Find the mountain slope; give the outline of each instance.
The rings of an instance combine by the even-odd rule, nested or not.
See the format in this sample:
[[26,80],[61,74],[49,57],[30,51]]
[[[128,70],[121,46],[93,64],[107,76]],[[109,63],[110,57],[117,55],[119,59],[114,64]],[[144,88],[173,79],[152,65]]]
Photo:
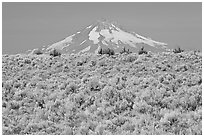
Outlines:
[[43,50],[48,51],[52,49],[57,49],[61,51],[63,53],[69,53],[90,52],[96,52],[101,48],[106,48],[108,47],[115,50],[117,52],[119,52],[122,48],[126,47],[126,48],[131,50],[132,51],[138,51],[142,45],[143,46],[148,50],[157,51],[165,50],[167,48],[167,44],[166,43],[158,42],[149,38],[147,38],[138,34],[134,32],[129,32],[119,27],[115,24],[111,22],[107,21],[96,21],[96,22],[91,25],[90,25],[81,31],[79,31],[72,35],[67,37],[62,40],[47,46],[48,47]]

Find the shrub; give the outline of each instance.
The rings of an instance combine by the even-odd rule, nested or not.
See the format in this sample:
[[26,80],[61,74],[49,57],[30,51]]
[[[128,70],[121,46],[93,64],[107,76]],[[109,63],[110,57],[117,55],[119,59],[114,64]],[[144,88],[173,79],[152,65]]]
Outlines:
[[163,125],[168,126],[172,126],[174,124],[178,123],[179,118],[180,114],[180,113],[176,111],[172,111],[168,113],[165,113],[163,118],[160,120]]
[[177,48],[179,49],[174,49],[173,52],[176,53],[180,53],[184,51],[184,50],[179,47]]
[[63,130],[62,135],[72,135],[73,134],[72,129],[68,126],[69,127],[65,127],[64,132]]
[[55,49],[51,50],[49,54],[50,54],[50,56],[56,57],[57,56],[61,56],[61,53]]
[[24,59],[24,63],[27,64],[31,64],[31,60],[29,59]]
[[144,47],[142,47],[140,51],[138,53],[139,55],[143,54],[147,54],[147,51],[144,50]]
[[90,61],[91,64],[90,65],[91,67],[96,66],[97,62],[94,60]]
[[76,84],[72,83],[70,83],[66,88],[66,89],[65,93],[68,94],[72,93],[70,94],[75,93],[76,93],[78,88],[78,86]]
[[125,48],[125,46],[120,53],[121,54],[127,53],[128,54],[132,53],[131,51],[130,53],[129,48],[127,51]]
[[92,91],[100,91],[101,87],[99,83],[95,78],[94,80],[90,81],[89,85],[89,89]]
[[98,66],[102,67],[107,66],[107,64],[105,60],[100,60],[102,61],[98,61]]
[[110,57],[110,55],[114,55],[115,54],[114,50],[109,48],[105,49],[103,49],[101,48],[98,52],[98,54],[102,54],[100,55],[104,54],[108,54]]
[[123,60],[123,61],[128,62],[135,62],[133,61],[137,60],[138,57],[134,55],[130,54],[130,55],[125,56]]
[[147,102],[143,101],[135,103],[134,102],[133,109],[138,113],[144,114],[151,113],[152,112],[152,108],[151,105],[148,105]]
[[103,49],[101,47],[98,52],[98,54],[102,54],[103,53]]

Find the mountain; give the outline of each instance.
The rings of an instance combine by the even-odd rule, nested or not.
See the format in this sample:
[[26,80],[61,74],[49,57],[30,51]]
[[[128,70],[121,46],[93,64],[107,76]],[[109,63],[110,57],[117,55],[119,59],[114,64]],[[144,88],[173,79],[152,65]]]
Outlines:
[[144,46],[145,50],[158,51],[164,50],[167,48],[167,44],[150,39],[152,38],[147,38],[138,34],[134,32],[129,32],[124,29],[120,27],[115,23],[105,20],[99,20],[94,23],[88,26],[84,29],[73,34],[67,37],[62,40],[47,46],[46,46],[41,49],[45,52],[48,52],[53,49],[56,49],[63,53],[69,53],[90,52],[96,52],[101,48],[109,48],[114,49],[115,52],[118,52],[122,50],[122,48],[130,49],[131,52],[137,51],[142,47],[140,46]]

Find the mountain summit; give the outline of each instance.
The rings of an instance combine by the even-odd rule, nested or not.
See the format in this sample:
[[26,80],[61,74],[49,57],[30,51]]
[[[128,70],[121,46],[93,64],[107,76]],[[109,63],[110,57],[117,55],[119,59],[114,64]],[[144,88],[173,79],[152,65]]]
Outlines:
[[161,50],[165,50],[167,45],[166,43],[158,42],[151,39],[145,37],[133,32],[129,32],[121,28],[115,23],[105,20],[99,20],[80,31],[79,31],[72,35],[67,37],[62,40],[47,46],[43,48],[43,50],[48,51],[53,49],[57,49],[63,53],[71,53],[92,52],[96,52],[101,48],[110,48],[118,52],[123,48],[129,49],[134,52],[134,51],[138,51],[141,47],[142,46],[144,46],[146,50],[151,50],[155,51]]

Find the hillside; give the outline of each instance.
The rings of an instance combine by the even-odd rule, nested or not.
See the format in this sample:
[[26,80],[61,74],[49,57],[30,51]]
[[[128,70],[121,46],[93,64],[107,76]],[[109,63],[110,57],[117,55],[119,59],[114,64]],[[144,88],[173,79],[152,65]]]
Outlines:
[[134,134],[185,134],[202,135],[202,53],[190,51],[176,54],[172,52],[155,53],[151,53],[139,55],[137,53],[125,54],[118,54],[110,56],[106,55],[100,55],[89,53],[79,55],[77,54],[63,54],[60,56],[53,57],[49,55],[3,55],[2,60],[2,130],[4,135],[17,134],[38,134],[42,135],[47,134],[65,135],[72,134]]

